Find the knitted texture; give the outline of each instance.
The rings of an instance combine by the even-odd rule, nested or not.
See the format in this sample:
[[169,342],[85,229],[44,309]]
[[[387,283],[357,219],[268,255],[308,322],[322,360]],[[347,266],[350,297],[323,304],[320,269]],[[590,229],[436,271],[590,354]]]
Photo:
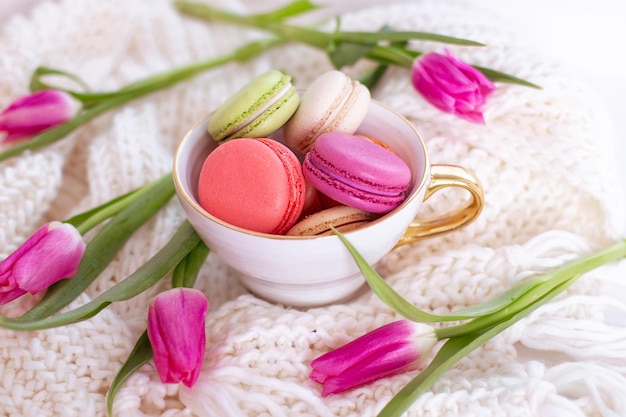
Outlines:
[[[411,87],[408,69],[389,70],[372,97],[403,113],[421,132],[433,163],[457,164],[475,170],[485,189],[485,210],[473,224],[455,233],[401,247],[386,256],[376,267],[391,286],[420,308],[440,314],[491,299],[519,281],[550,270],[619,239],[625,229],[624,202],[613,157],[614,143],[607,116],[598,100],[581,81],[569,78],[561,68],[540,60],[489,16],[433,1],[421,0],[345,13],[342,28],[369,31],[388,23],[398,30],[430,31],[477,40],[489,45],[481,48],[449,47],[451,51],[470,63],[505,71],[542,85],[541,90],[501,84],[490,100],[482,127],[432,109]],[[319,385],[308,380],[309,360],[398,317],[365,287],[343,304],[297,310],[258,299],[239,284],[233,271],[212,253],[200,272],[197,287],[209,297],[206,358],[199,381],[193,388],[161,384],[152,362],[145,365],[119,390],[113,411],[119,416],[373,416],[416,374],[412,373],[381,380],[350,392],[321,399]],[[617,262],[588,273],[565,293],[470,354],[441,377],[408,411],[407,416],[626,416],[626,330],[623,326],[626,262]],[[331,68],[322,52],[290,43],[244,64],[229,64],[105,114],[54,145],[0,164],[0,258],[6,257],[45,221],[62,220],[156,179],[171,169],[174,150],[187,129],[252,77],[274,67],[292,74],[299,88],[304,88],[318,75]],[[79,74],[95,91],[115,89],[148,75],[228,51],[260,33],[183,17],[165,0],[63,0],[43,3],[28,16],[13,18],[0,31],[0,109],[27,91],[30,74],[40,64]],[[110,306],[92,319],[69,326],[37,332],[0,331],[0,416],[105,416],[105,392],[145,327],[148,304],[157,292],[170,286],[167,278],[142,295]],[[130,239],[113,262],[69,308],[76,308],[129,275],[166,243],[185,216],[174,198]],[[425,217],[457,205],[463,194],[443,190],[427,201],[419,213]],[[0,315],[20,315],[38,298],[26,296],[0,308]],[[246,12],[243,3],[215,0],[213,4]],[[441,44],[415,43],[422,51],[441,50]],[[358,74],[366,63],[347,70]]]

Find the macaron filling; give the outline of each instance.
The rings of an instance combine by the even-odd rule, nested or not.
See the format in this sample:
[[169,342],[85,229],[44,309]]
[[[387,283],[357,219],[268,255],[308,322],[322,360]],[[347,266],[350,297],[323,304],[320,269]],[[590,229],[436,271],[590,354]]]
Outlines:
[[317,77],[302,95],[301,104],[290,120],[285,125],[284,135],[287,145],[303,154],[307,153],[320,135],[329,132],[337,132],[352,133],[356,132],[366,116],[371,98],[368,88],[359,82],[336,70],[331,70]]
[[318,172],[317,176],[321,178],[333,178],[348,187],[368,193],[392,197],[402,195],[408,187],[408,182],[397,183],[395,184],[391,182],[383,184],[380,176],[372,175],[372,171],[363,171],[356,174],[352,172],[333,165],[326,160],[313,148],[305,158],[304,166],[309,165],[313,168],[306,171]]
[[342,232],[353,231],[379,217],[375,214],[363,211],[352,207],[341,205],[319,211],[306,217],[291,228],[286,234],[293,236],[323,236],[333,234],[331,226]]
[[277,103],[285,101],[285,97],[286,97],[288,93],[295,94],[295,89],[291,83],[287,83],[277,92],[271,92],[266,95],[270,96],[269,100],[265,97],[261,98],[261,102],[265,100],[267,102],[259,108],[256,112],[249,116],[248,120],[244,121],[240,128],[242,128],[248,125],[257,118],[263,113],[272,107]]
[[305,178],[314,183],[319,191],[344,204],[367,211],[374,213],[386,213],[398,207],[404,200],[404,193],[388,194],[384,194],[377,191],[368,191],[350,186],[332,175],[320,170],[311,169],[306,158],[303,166]]
[[253,131],[279,110],[284,108],[284,105],[295,99],[299,101],[298,93],[294,86],[290,83],[289,83],[283,87],[283,88],[255,113],[251,115],[238,126],[234,129],[234,133],[230,133],[226,138],[236,138],[257,136],[252,134]]
[[343,118],[352,106],[357,97],[356,82],[346,77],[345,81],[340,92],[337,97],[335,102],[330,105],[325,116],[320,119],[320,123],[312,129],[310,134],[303,141],[304,147],[306,148],[310,147],[321,134],[333,130],[339,125],[340,125]]

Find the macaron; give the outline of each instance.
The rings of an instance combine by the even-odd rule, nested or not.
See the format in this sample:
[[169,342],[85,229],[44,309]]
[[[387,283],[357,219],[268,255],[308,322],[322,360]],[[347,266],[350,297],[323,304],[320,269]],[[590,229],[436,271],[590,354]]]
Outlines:
[[299,94],[291,82],[291,77],[278,70],[270,70],[256,77],[223,102],[215,111],[208,122],[208,131],[215,141],[220,142],[230,139],[245,137],[266,137],[278,129],[294,114],[300,103]]
[[284,234],[298,221],[304,205],[305,191],[305,181],[299,160],[291,150],[280,142],[266,138],[241,138],[226,141],[209,154],[203,164],[198,181],[198,199],[202,208],[212,215],[225,222],[251,231],[272,234]]
[[373,213],[386,213],[399,206],[405,200],[405,193],[411,183],[411,171],[407,164],[395,153],[363,137],[344,133],[333,132],[320,135],[310,152],[305,155],[303,163],[304,176],[318,191],[343,204]]
[[284,127],[285,143],[290,147],[303,153],[307,153],[321,134],[328,132],[354,133],[359,128],[367,113],[371,99],[369,89],[340,71],[332,70],[317,77],[302,94],[300,106]]
[[393,152],[393,150],[390,146],[383,142],[373,137],[359,134],[357,136],[363,137],[364,138],[368,140]]
[[365,225],[378,217],[377,215],[344,205],[340,205],[320,211],[319,211],[304,218],[291,228],[286,234],[290,236],[323,236],[333,234],[330,226],[332,226],[341,232],[346,232],[354,230]]
[[305,183],[305,200],[303,209],[301,214],[301,218],[302,218],[325,208],[322,204],[322,200],[321,199],[322,195],[318,192],[316,188],[311,185],[307,180]]

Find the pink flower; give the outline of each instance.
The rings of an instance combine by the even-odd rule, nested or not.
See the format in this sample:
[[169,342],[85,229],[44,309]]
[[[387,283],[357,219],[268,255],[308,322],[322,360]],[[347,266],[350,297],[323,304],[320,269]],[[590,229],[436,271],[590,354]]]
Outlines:
[[8,142],[27,136],[34,135],[50,128],[66,122],[74,117],[80,109],[80,103],[70,95],[62,91],[54,90],[42,90],[20,98],[9,105],[0,115],[0,132],[6,133],[3,141]]
[[497,87],[482,73],[468,64],[454,57],[448,50],[446,55],[435,53],[429,53],[419,57],[414,61],[411,72],[412,83],[418,92],[433,105],[444,112],[451,113],[475,123],[484,124],[483,111],[488,97]]
[[187,288],[173,288],[156,296],[149,308],[147,332],[153,350],[155,366],[163,383],[175,383],[182,382],[190,388],[197,380],[203,363],[206,343],[205,328],[205,319],[208,309],[208,301],[205,295],[198,290]]
[[13,253],[0,263],[0,305],[5,304],[27,293],[35,294],[46,289],[59,280],[72,277],[76,272],[85,250],[85,244],[79,232],[70,224],[58,222],[51,222],[41,227]]
[[311,379],[323,385],[322,396],[338,393],[367,384],[376,380],[421,368],[428,355],[438,340],[432,327],[428,325],[405,320],[401,320],[385,325],[311,361],[312,372],[310,374]]

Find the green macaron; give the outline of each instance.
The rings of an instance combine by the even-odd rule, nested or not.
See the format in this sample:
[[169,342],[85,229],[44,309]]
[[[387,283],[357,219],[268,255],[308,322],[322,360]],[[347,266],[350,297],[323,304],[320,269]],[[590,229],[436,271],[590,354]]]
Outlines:
[[248,137],[266,137],[280,128],[294,114],[300,103],[300,96],[291,82],[291,77],[278,70],[270,70],[254,78],[226,100],[215,110],[208,123],[208,131],[215,141],[220,142],[230,139]]

